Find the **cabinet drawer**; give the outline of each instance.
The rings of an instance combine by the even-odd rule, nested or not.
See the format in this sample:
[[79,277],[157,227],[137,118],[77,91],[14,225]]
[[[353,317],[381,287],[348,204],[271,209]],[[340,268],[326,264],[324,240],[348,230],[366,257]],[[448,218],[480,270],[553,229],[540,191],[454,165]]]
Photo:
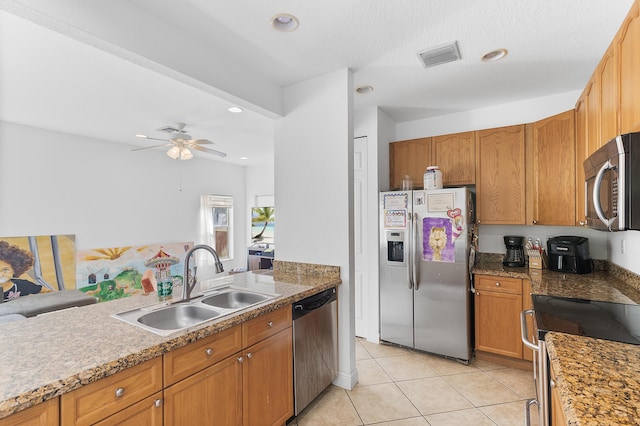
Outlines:
[[522,279],[516,278],[511,278],[496,276],[492,276],[476,275],[474,278],[474,286],[476,290],[494,291],[513,294],[522,294]]
[[164,374],[165,386],[170,385],[191,375],[205,368],[218,362],[242,349],[242,328],[238,325],[165,354],[164,357]]
[[243,328],[243,347],[245,348],[274,334],[292,325],[292,317],[291,306],[289,305],[275,311],[266,313],[256,318],[250,320],[242,324]]
[[61,396],[61,413],[62,425],[86,425],[93,424],[145,398],[162,389],[162,357],[158,357],[85,386]]

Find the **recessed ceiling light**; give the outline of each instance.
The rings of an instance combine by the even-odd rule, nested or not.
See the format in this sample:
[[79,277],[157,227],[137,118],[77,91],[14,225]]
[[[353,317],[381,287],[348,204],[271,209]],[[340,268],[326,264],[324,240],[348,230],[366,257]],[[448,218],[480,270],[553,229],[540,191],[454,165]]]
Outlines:
[[482,56],[481,60],[485,62],[492,62],[497,61],[505,57],[508,53],[507,49],[499,49],[486,53],[486,54]]
[[243,109],[239,107],[235,106],[233,106],[228,108],[228,111],[234,113],[239,113],[243,112]]
[[248,157],[244,156],[240,157],[241,160],[248,160]]
[[364,86],[361,86],[356,88],[356,92],[360,94],[364,94],[372,92],[374,90],[372,86],[368,85]]
[[285,32],[289,32],[293,31],[298,28],[299,24],[298,18],[290,14],[282,13],[274,16],[271,20],[271,24],[273,28],[279,31]]
[[139,138],[148,138],[148,136],[143,134],[136,134],[135,136]]

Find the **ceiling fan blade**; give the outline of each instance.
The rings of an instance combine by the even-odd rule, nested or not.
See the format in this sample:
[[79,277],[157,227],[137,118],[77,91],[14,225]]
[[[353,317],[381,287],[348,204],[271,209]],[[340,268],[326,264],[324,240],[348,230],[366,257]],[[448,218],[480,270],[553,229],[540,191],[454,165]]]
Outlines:
[[215,150],[204,147],[197,145],[193,145],[192,148],[196,150],[204,152],[213,154],[224,158],[225,156],[226,158],[227,154],[220,151]]
[[171,143],[164,143],[166,144],[157,145],[146,147],[137,148],[130,150],[133,151],[137,151],[149,149],[165,146],[169,146],[174,145]]
[[205,139],[197,139],[195,140],[190,140],[189,142],[193,144],[200,144],[198,145],[206,144],[210,144],[214,143],[209,140]]
[[170,142],[170,140],[168,139],[164,139],[149,137],[147,137],[149,136],[145,137],[145,139],[161,141]]

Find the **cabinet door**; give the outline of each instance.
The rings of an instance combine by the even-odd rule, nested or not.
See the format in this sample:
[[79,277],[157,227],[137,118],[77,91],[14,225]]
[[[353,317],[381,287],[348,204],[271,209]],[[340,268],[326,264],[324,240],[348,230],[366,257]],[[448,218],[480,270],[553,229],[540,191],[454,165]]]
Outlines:
[[618,80],[617,73],[618,69],[615,45],[612,45],[605,54],[601,61],[599,69],[600,91],[600,107],[601,123],[600,136],[603,144],[613,138],[618,134]]
[[551,426],[566,426],[567,424],[566,417],[565,417],[559,392],[556,385],[557,379],[553,367],[550,367],[550,372],[551,382],[550,386],[551,396]]
[[432,138],[432,153],[433,165],[438,165],[443,174],[443,185],[448,186],[471,185],[475,184],[475,132],[466,132],[448,135],[438,136]]
[[179,425],[234,425],[238,426],[242,425],[242,361],[241,354],[238,353],[169,387],[164,389],[164,420],[166,426]]
[[390,189],[401,189],[402,185],[402,180],[405,175],[409,175],[413,181],[414,188],[423,188],[423,177],[427,167],[431,165],[431,137],[395,142],[389,144],[390,154]]
[[55,426],[59,425],[59,398],[54,398],[11,415],[0,420],[0,426]]
[[162,392],[158,393],[147,398],[111,416],[106,419],[95,424],[95,426],[108,426],[112,425],[125,426],[138,426],[142,425],[149,426],[163,426]]
[[506,127],[477,131],[476,136],[476,173],[477,213],[478,223],[487,224],[525,224],[525,137],[524,124]]
[[475,344],[477,350],[488,352],[520,359],[522,358],[522,345],[519,319],[522,308],[522,296],[517,294],[495,292],[489,291],[476,291],[475,298]]
[[243,422],[245,426],[268,426],[283,425],[293,414],[293,393],[292,328],[290,327],[244,350],[243,375],[244,401],[243,406]]
[[581,226],[586,226],[585,207],[585,176],[583,164],[587,157],[588,144],[587,137],[587,122],[586,101],[583,95],[576,104],[575,113],[575,126],[576,132],[575,136],[576,142],[576,178],[575,182],[576,188],[576,203],[575,207],[576,213],[576,225]]
[[587,156],[591,155],[594,152],[602,145],[600,123],[601,123],[600,108],[600,84],[598,79],[591,79],[593,80],[589,83],[585,92],[587,100],[586,106],[587,114],[587,145],[588,147]]
[[636,1],[627,19],[623,25],[620,35],[619,48],[620,62],[620,123],[621,129],[620,133],[627,133],[640,131],[640,98],[640,56],[638,53],[640,50],[640,3]]
[[574,226],[575,222],[575,138],[574,109],[552,117],[527,125],[527,202],[527,224]]

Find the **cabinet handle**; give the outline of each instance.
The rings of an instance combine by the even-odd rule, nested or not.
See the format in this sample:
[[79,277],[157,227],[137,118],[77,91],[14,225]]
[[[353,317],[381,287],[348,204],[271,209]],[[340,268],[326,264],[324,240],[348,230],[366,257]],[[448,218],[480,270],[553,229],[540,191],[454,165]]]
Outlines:
[[237,358],[238,362],[242,363],[244,360],[244,358],[243,357],[239,357]]
[[586,222],[584,221],[580,221],[578,222],[580,226],[586,226]]
[[533,220],[532,222],[533,224],[537,224],[537,220]]
[[273,321],[270,321],[266,324],[270,327],[273,327]]
[[555,388],[556,386],[556,382],[552,379],[551,378],[549,384],[550,388]]
[[500,282],[496,282],[495,285],[497,287],[501,286],[500,285]]
[[154,402],[155,407],[161,407],[162,405],[162,399],[156,399]]
[[480,292],[476,290],[475,293],[477,296],[480,296]]
[[123,396],[125,392],[125,389],[123,388],[117,388],[115,392],[115,396],[119,398]]
[[246,355],[248,359],[251,359],[253,355],[251,354],[253,353],[247,353]]
[[211,356],[213,353],[213,349],[209,348],[207,348],[205,349],[205,353],[207,356]]
[[478,224],[481,224],[481,221],[479,219],[475,222]]

